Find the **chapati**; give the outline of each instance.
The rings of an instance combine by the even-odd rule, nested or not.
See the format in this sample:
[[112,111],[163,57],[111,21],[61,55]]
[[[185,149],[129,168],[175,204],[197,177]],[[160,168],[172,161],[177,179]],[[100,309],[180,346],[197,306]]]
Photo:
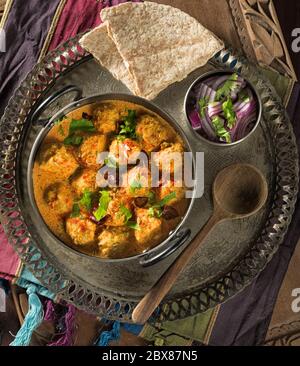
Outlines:
[[183,79],[194,70],[206,64],[208,60],[224,47],[224,43],[191,16],[176,8],[151,2],[135,3],[128,3],[103,9],[101,13],[101,19],[107,23],[109,36],[113,39],[116,47],[124,61],[123,66],[127,68],[130,79],[135,81],[135,92],[140,96],[152,99],[168,86]]
[[124,63],[123,59],[118,51],[114,42],[108,33],[107,23],[103,23],[85,35],[80,39],[80,43],[82,47],[92,54],[97,61],[104,67],[108,69],[116,79],[122,81],[126,85],[128,89],[134,92],[136,88],[135,83],[127,69]]

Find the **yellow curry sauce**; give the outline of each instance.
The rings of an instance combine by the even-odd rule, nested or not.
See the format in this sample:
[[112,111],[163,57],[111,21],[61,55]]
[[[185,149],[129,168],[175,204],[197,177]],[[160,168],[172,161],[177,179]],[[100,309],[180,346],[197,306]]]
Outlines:
[[[162,169],[161,162],[172,152],[184,153],[184,145],[182,139],[169,124],[160,117],[141,106],[132,103],[120,101],[107,101],[82,107],[72,112],[54,124],[40,146],[33,168],[33,183],[35,199],[40,213],[48,227],[59,239],[80,252],[104,258],[124,258],[139,254],[155,246],[167,238],[170,232],[178,225],[187,209],[188,203],[185,197],[185,188],[176,186],[172,173],[170,180],[162,183],[156,188],[147,187],[142,181],[149,178],[151,162],[151,152],[158,152],[156,165]],[[96,182],[99,178],[98,172],[101,167],[111,164],[111,160],[97,161],[97,154],[107,150],[115,166],[119,166],[134,153],[146,152],[149,160],[149,166],[129,165],[127,176],[128,186],[120,187],[99,188]],[[171,172],[175,168],[171,164]]]

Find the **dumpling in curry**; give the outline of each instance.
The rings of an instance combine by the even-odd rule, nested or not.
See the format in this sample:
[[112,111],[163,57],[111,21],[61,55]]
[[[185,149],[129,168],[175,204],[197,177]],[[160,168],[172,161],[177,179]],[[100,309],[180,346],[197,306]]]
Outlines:
[[153,160],[155,164],[159,167],[160,171],[167,171],[171,173],[182,170],[183,166],[183,157],[184,149],[181,143],[178,142],[174,143],[167,143],[162,143],[160,151],[153,153]]
[[87,190],[93,192],[97,191],[96,180],[97,170],[88,169],[84,169],[80,171],[80,172],[72,181],[72,186],[75,190],[77,194],[78,195],[82,195],[86,189]]
[[50,208],[60,215],[65,215],[69,214],[72,210],[73,205],[74,193],[68,184],[59,182],[49,186],[46,190],[44,194],[44,198]]
[[148,167],[144,166],[136,166],[128,171],[122,178],[122,184],[125,189],[127,195],[131,197],[148,197],[151,190],[151,175]]
[[85,139],[81,145],[80,147],[79,154],[80,159],[84,166],[85,166],[89,168],[98,168],[99,166],[97,159],[99,153],[106,151],[107,145],[107,137],[104,135],[95,135],[97,136],[92,136]]
[[75,172],[79,165],[74,156],[71,150],[67,147],[59,143],[55,143],[50,145],[46,145],[40,156],[41,163],[40,164],[40,168],[48,173],[57,174],[61,180],[68,178]]
[[160,145],[164,142],[171,142],[175,137],[175,133],[168,125],[164,124],[151,115],[145,114],[140,117],[137,125],[136,132],[141,141],[143,149],[148,152],[151,152],[159,148]]
[[128,257],[134,255],[138,253],[136,245],[134,241],[134,236],[132,230],[126,227],[110,227],[112,228],[107,228],[102,231],[98,237],[99,255],[105,258],[118,258],[126,253]]
[[120,118],[120,114],[118,110],[113,106],[109,104],[104,104],[100,106],[94,111],[94,126],[96,127],[97,131],[103,134],[110,134],[116,132],[117,126],[117,122],[118,122]]
[[139,229],[135,231],[135,237],[137,241],[140,245],[145,246],[149,245],[153,246],[159,242],[161,238],[162,232],[162,219],[154,217],[149,215],[149,210],[142,208],[137,208],[135,212],[136,213],[137,223]]
[[184,186],[180,182],[176,184],[173,180],[169,180],[165,182],[158,188],[158,197],[161,201],[168,197],[174,196],[172,199],[168,200],[168,205],[171,206],[176,204],[181,201],[185,199],[186,190]]
[[97,225],[88,219],[88,218],[79,216],[81,217],[75,217],[73,218],[71,217],[66,220],[66,231],[67,233],[72,239],[75,244],[80,246],[91,245],[94,243]]
[[135,161],[138,157],[141,152],[141,147],[139,143],[138,142],[128,138],[127,138],[123,140],[116,139],[111,143],[109,151],[110,152],[110,156],[116,163],[120,165],[124,165],[128,164],[128,162],[134,163]]
[[105,223],[108,226],[124,226],[129,219],[131,218],[132,212],[132,204],[133,200],[132,198],[127,196],[124,191],[119,191],[111,201],[109,202],[107,212],[108,217]]

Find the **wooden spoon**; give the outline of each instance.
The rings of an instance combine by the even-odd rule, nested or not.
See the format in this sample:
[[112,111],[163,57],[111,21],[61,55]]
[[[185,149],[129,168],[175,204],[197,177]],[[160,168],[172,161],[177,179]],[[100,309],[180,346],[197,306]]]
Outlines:
[[219,173],[214,181],[213,188],[214,210],[213,214],[205,225],[192,242],[186,247],[175,261],[171,265],[159,280],[137,305],[132,314],[132,318],[135,323],[144,324],[149,318],[172,287],[179,276],[210,232],[217,224],[225,220],[246,218],[258,212],[266,202],[268,195],[268,186],[265,178],[259,170],[248,164],[236,164],[226,168]]

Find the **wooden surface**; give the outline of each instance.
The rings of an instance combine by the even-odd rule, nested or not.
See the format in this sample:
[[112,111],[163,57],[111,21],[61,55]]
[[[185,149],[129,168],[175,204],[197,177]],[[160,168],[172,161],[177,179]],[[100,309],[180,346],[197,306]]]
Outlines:
[[[290,54],[290,43],[286,43],[276,12],[273,1],[271,0],[168,0],[154,0],[157,2],[170,5],[177,7],[193,16],[198,20],[206,27],[223,39],[227,47],[232,47],[237,50],[242,51],[252,62],[269,66],[283,74],[285,74],[295,80],[297,79],[291,59]],[[290,8],[285,6],[285,11]],[[297,6],[299,8],[300,1]]]
[[4,5],[5,7],[6,0],[0,0],[0,21],[4,10]]
[[274,5],[273,0],[229,0],[231,4],[240,9],[240,12],[244,21],[244,27],[235,15],[237,29],[242,39],[246,34],[250,39],[250,44],[255,56],[255,61],[262,65],[266,65],[269,66],[283,74],[286,74],[295,81],[297,78],[293,66],[288,48],[284,38],[279,20]]
[[241,44],[240,39],[235,29],[234,21],[231,15],[231,11],[227,0],[159,0],[155,0],[155,2],[168,5],[179,8],[194,17],[213,32],[225,41],[226,44],[232,45],[236,48],[241,48]]

